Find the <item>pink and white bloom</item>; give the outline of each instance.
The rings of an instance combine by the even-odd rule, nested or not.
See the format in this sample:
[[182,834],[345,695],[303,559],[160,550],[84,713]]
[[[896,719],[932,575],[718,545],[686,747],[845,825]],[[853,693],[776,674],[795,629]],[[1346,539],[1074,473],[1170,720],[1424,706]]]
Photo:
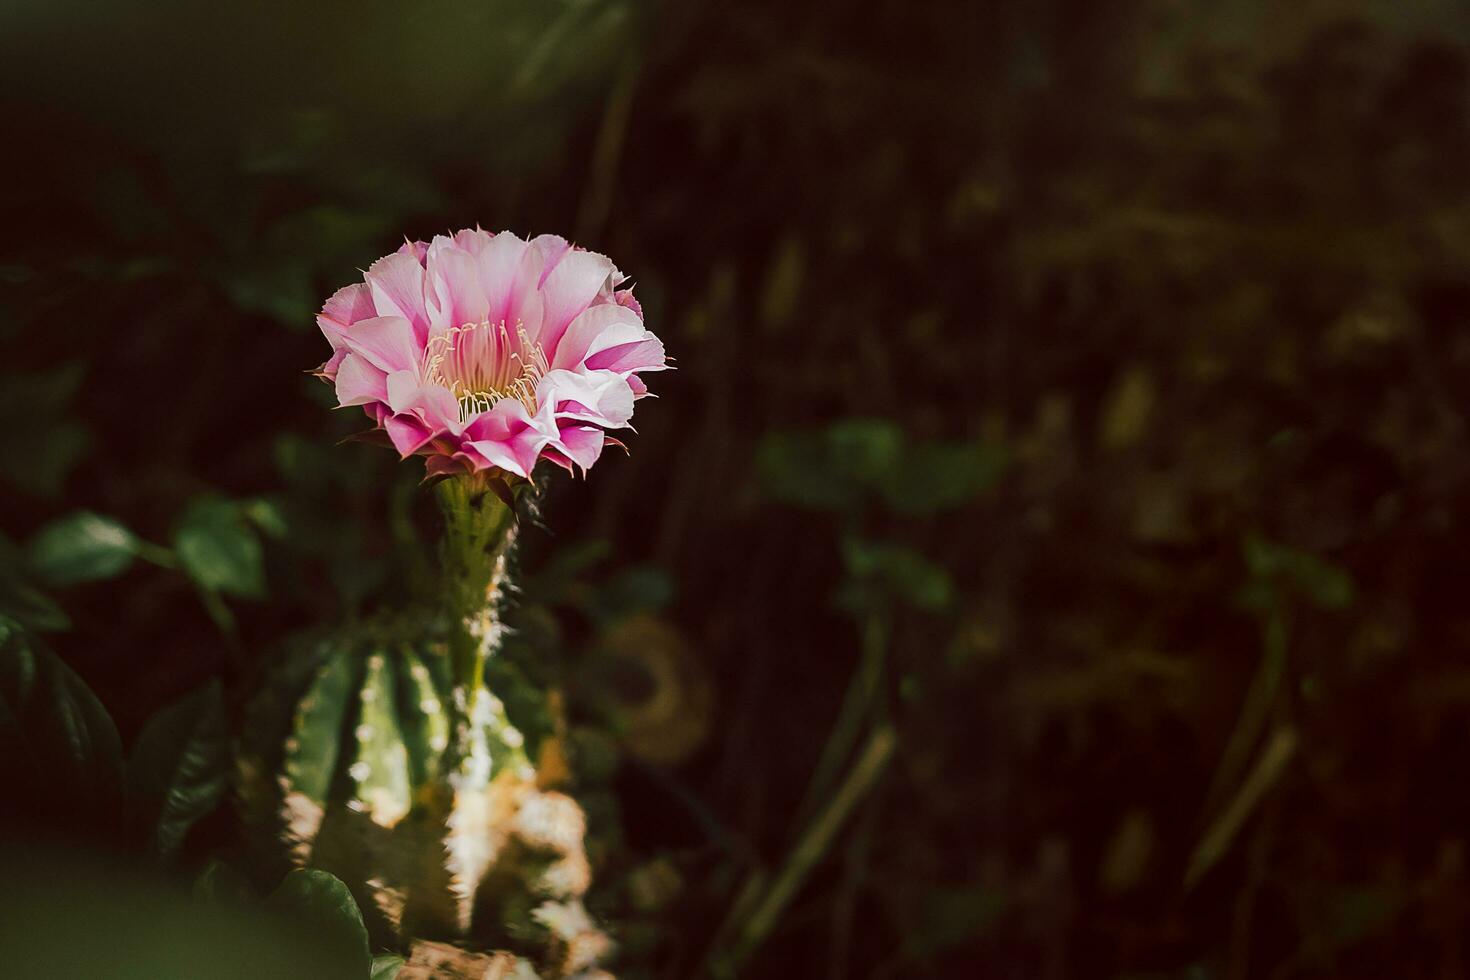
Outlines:
[[644,327],[641,308],[610,259],[548,234],[525,241],[509,232],[490,234],[477,228],[423,242],[410,242],[372,264],[361,282],[342,288],[327,301],[316,320],[334,351],[318,372],[334,385],[340,406],[361,406],[403,456],[425,455],[430,476],[497,470],[525,478],[542,457],[568,469],[591,467],[610,438],[606,431],[628,427],[636,400],[649,393],[639,374],[667,368],[663,343]]

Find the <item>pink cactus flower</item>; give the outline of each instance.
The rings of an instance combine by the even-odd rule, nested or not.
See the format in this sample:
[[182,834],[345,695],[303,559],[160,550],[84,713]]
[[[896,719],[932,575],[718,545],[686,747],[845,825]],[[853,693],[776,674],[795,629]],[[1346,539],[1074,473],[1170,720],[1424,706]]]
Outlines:
[[493,234],[477,229],[410,243],[373,263],[362,281],[341,289],[328,300],[316,320],[334,351],[318,372],[334,385],[340,407],[361,406],[402,456],[424,455],[429,476],[498,471],[527,479],[539,458],[586,472],[612,438],[606,432],[629,426],[636,400],[649,393],[639,374],[667,368],[663,343],[644,327],[641,308],[608,257],[570,245],[558,236],[544,235],[525,241],[509,232]]

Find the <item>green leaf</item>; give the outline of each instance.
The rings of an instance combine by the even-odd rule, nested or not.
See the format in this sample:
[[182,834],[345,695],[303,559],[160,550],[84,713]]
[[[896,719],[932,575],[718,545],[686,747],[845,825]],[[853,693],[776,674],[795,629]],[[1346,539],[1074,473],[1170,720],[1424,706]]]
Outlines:
[[[60,493],[68,475],[85,456],[92,439],[88,429],[80,423],[62,420],[43,424],[39,431],[31,431],[22,426],[6,427],[8,431],[0,432],[0,477],[35,497],[51,497]],[[26,432],[24,440],[19,435]]]
[[601,623],[612,622],[636,612],[661,610],[673,600],[676,585],[666,569],[653,564],[641,564],[622,569],[614,574],[588,595],[584,604],[588,616]]
[[371,969],[370,980],[394,980],[405,963],[404,958],[398,955],[384,954],[373,958]]
[[129,808],[135,820],[148,828],[150,851],[166,860],[177,853],[190,827],[217,806],[227,790],[229,749],[222,689],[217,679],[158,712],[148,721],[138,739],[128,766]]
[[60,491],[67,475],[84,455],[90,439],[87,429],[79,423],[65,418],[67,406],[83,380],[87,367],[79,360],[71,360],[48,372],[33,374],[8,372],[0,389],[0,478],[35,496],[54,496]]
[[62,609],[46,595],[8,571],[0,570],[0,617],[8,617],[20,625],[35,632],[65,631],[71,627],[70,619]]
[[874,418],[850,418],[833,423],[824,435],[829,462],[836,472],[861,485],[878,486],[899,465],[904,446],[905,435],[898,424],[888,419]]
[[964,504],[997,482],[1009,463],[1004,447],[985,441],[950,443],[911,441],[894,421],[877,418],[851,418],[838,421],[823,431],[778,433],[767,436],[757,451],[756,468],[768,493],[775,499],[809,509],[852,512],[872,500],[905,515],[924,515]]
[[122,756],[119,736],[109,715],[82,679],[15,621],[0,616],[0,769],[4,775],[5,795],[21,805],[38,800],[60,807],[72,819],[104,818],[116,811],[121,796]]
[[866,541],[855,536],[847,536],[843,542],[843,553],[850,579],[839,601],[850,610],[862,610],[881,603],[890,596],[922,609],[937,610],[949,604],[953,595],[953,584],[947,571],[913,549],[892,543]]
[[175,550],[187,574],[204,589],[249,598],[260,598],[265,590],[262,547],[257,536],[243,518],[239,506],[216,497],[200,497],[191,503],[178,523],[174,537]]
[[28,564],[40,579],[53,586],[65,586],[83,582],[106,580],[120,575],[130,567],[137,550],[137,540],[133,533],[116,520],[88,511],[79,511],[43,527],[31,542],[28,551]]
[[109,980],[368,980],[365,958],[342,957],[311,920],[281,915],[259,903],[221,904],[196,901],[176,885],[121,860],[107,860],[71,847],[6,846],[2,852],[6,887],[0,891],[0,948],[5,949],[2,976],[16,978],[105,978]]
[[1355,592],[1351,576],[1343,569],[1315,555],[1278,544],[1253,534],[1244,539],[1242,550],[1252,580],[1242,594],[1242,601],[1251,608],[1265,609],[1274,601],[1283,597],[1278,591],[1283,587],[1323,609],[1340,610],[1351,605]]
[[279,501],[263,497],[247,501],[242,506],[242,513],[257,527],[270,538],[279,540],[287,537],[291,531]]
[[191,894],[195,900],[207,904],[222,904],[251,905],[258,904],[258,899],[244,874],[219,858],[210,859],[194,881]]
[[298,869],[287,874],[282,883],[269,898],[269,904],[316,932],[335,949],[342,963],[355,966],[357,975],[367,975],[374,967],[370,953],[368,935],[360,910],[346,885],[330,873],[316,869]]
[[773,433],[764,438],[756,453],[756,467],[763,485],[772,498],[785,503],[816,510],[840,511],[854,509],[861,502],[861,488],[825,464],[826,446],[821,436],[809,433]]
[[1010,461],[1004,447],[986,442],[959,443],[921,443],[907,448],[899,465],[885,472],[879,487],[884,500],[891,509],[903,514],[921,516],[964,505],[995,484],[1004,473]]

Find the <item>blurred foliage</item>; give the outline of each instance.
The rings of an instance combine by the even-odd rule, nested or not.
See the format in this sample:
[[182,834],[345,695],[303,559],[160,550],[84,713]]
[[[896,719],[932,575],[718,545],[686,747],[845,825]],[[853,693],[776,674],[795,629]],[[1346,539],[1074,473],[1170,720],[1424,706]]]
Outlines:
[[189,898],[188,892],[99,855],[81,855],[54,847],[23,850],[11,847],[1,855],[7,887],[0,896],[0,948],[4,951],[6,971],[18,976],[109,977],[119,980],[185,980],[205,976],[222,980],[367,980],[370,973],[350,956],[351,924],[357,908],[334,907],[318,896],[297,896],[273,905],[229,906]]
[[[743,960],[748,976],[1366,977],[1460,972],[1470,801],[1455,778],[1470,745],[1463,580],[1470,364],[1470,26],[1451,0],[1289,4],[1050,0],[1036,4],[520,2],[369,8],[324,4],[10,5],[0,35],[0,100],[14,151],[0,168],[0,480],[0,610],[6,625],[1,759],[29,780],[41,755],[60,786],[123,797],[122,745],[138,772],[132,809],[11,792],[5,812],[58,810],[91,839],[139,841],[143,828],[88,823],[123,811],[189,822],[152,833],[183,874],[228,851],[232,820],[195,764],[213,753],[199,689],[219,678],[231,725],[266,653],[305,626],[370,614],[431,582],[433,518],[414,468],[373,447],[335,444],[363,426],[304,371],[326,355],[310,319],[319,301],[399,240],[470,224],[569,233],[634,276],[647,317],[679,360],[640,411],[630,460],[610,453],[588,481],[550,481],[539,528],[523,534],[523,593],[503,665],[562,692],[564,718],[527,704],[548,730],[562,724],[599,881],[590,902],[618,936],[621,977],[681,977]],[[872,737],[895,733],[891,760],[843,802]],[[174,779],[189,805],[157,812],[158,788]],[[51,759],[59,731],[97,751]]]

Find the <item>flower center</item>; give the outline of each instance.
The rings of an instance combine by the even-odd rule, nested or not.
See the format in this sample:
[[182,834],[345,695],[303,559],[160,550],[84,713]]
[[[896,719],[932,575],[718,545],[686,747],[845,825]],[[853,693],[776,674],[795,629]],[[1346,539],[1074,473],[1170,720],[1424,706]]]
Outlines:
[[465,324],[430,338],[425,351],[424,375],[427,382],[447,388],[458,401],[461,422],[466,421],[508,397],[517,398],[533,415],[536,410],[536,388],[549,367],[541,345],[531,342],[520,320],[511,331],[505,321]]

